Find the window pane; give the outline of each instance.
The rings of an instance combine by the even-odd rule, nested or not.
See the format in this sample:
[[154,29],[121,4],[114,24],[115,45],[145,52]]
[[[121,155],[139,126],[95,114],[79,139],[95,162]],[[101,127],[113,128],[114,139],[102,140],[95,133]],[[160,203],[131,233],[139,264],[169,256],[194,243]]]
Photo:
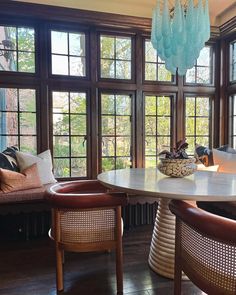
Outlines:
[[163,149],[170,149],[171,131],[171,97],[167,96],[152,96],[146,95],[145,98],[145,167],[156,167],[157,163],[158,155]]
[[210,47],[204,47],[200,52],[200,54],[197,60],[197,65],[201,66],[205,66],[209,67],[210,65]]
[[23,72],[34,73],[35,71],[35,55],[34,53],[26,52],[19,52],[18,55],[18,70],[19,72]]
[[145,43],[145,58],[146,62],[152,62],[156,63],[157,61],[157,55],[156,51],[153,47],[151,43],[151,42],[146,40]]
[[131,144],[130,139],[129,137],[117,137],[116,139],[117,147],[116,145],[117,152],[116,150],[117,156],[129,156],[130,154],[130,148]]
[[105,171],[114,170],[115,168],[115,158],[102,158],[102,169],[103,173]]
[[85,137],[77,137],[73,136],[72,138],[71,136],[71,156],[74,157],[86,157],[86,152],[87,154],[86,147],[86,142],[84,138]]
[[185,100],[185,108],[186,116],[194,116],[195,114],[195,97],[186,97]]
[[132,38],[128,37],[106,36],[100,35],[100,58],[101,78],[122,79],[131,79],[131,39]]
[[53,164],[54,168],[54,173],[55,177],[69,177],[70,175],[70,163],[69,159],[65,158],[66,159],[58,159],[54,158]]
[[213,55],[212,50],[210,46],[205,46],[200,52],[200,54],[193,67],[193,68],[188,70],[185,76],[185,82],[188,84],[211,84],[213,81]]
[[61,32],[59,31],[51,31],[51,48],[52,70],[52,74],[61,75],[77,76],[82,77],[86,76],[86,47],[85,42],[86,37],[84,33]]
[[145,66],[145,80],[150,81],[148,80],[152,81],[156,81],[157,79],[157,64],[151,63],[146,63]]
[[185,78],[187,83],[195,83],[195,76],[196,70],[194,66],[192,69],[187,70],[186,75],[186,77]]
[[145,121],[145,131],[146,135],[156,135],[156,117],[150,116],[146,116]]
[[86,135],[86,130],[87,126],[86,119],[86,115],[72,115],[70,116],[71,126],[71,134],[74,135]]
[[68,135],[69,133],[69,115],[67,114],[53,114],[53,126],[54,134],[57,135]]
[[69,49],[70,55],[83,56],[85,56],[85,36],[84,34],[80,34],[70,33],[69,36]]
[[87,176],[87,111],[87,100],[85,92],[52,92],[53,118],[53,133],[54,137],[53,142],[53,155],[56,168],[57,177],[81,177]]
[[113,116],[103,116],[102,119],[102,134],[105,135],[112,135],[114,134],[115,126],[115,117]]
[[106,78],[115,78],[115,65],[114,60],[106,60],[102,59],[101,62],[101,77]]
[[71,93],[70,96],[70,109],[71,113],[82,113],[86,114],[86,94],[84,93]]
[[68,34],[64,32],[51,31],[51,52],[54,53],[59,54],[63,54],[67,55],[68,53]]
[[208,98],[204,97],[197,97],[196,100],[197,104],[196,102],[196,115],[199,116],[209,116],[210,109],[209,100]]
[[36,154],[37,148],[36,136],[20,136],[20,141],[21,151],[33,154]]
[[148,81],[157,81],[168,82],[172,82],[173,80],[171,73],[165,68],[165,62],[160,59],[157,55],[157,53],[155,49],[153,49],[152,45],[150,40],[145,40],[145,80]]
[[36,110],[36,103],[35,90],[29,89],[19,89],[19,107],[20,111],[35,112]]
[[102,101],[102,114],[113,114],[115,110],[115,106],[114,102],[115,102],[113,94],[112,96],[103,94]]
[[116,58],[118,59],[127,60],[131,60],[131,39],[129,38],[116,38]]
[[186,128],[185,126],[186,130],[186,134],[187,136],[189,135],[193,135],[195,132],[195,120],[194,118],[190,118],[186,117],[186,126],[185,124]]
[[160,97],[158,97],[157,102],[157,115],[162,116],[168,116],[166,115],[170,116],[171,112],[171,107],[170,102],[171,104],[170,97],[162,96]]
[[54,136],[54,146],[53,153],[54,157],[69,157],[69,136]]
[[101,170],[106,171],[110,169],[117,169],[126,167],[130,167],[131,163],[131,97],[128,95],[101,94],[101,147],[102,157],[101,166],[102,164]]
[[166,69],[164,64],[159,64],[158,67],[158,81],[170,81],[170,82],[172,81],[172,77],[171,73],[167,70]]
[[21,113],[20,116],[20,133],[25,135],[28,134],[32,135],[36,134],[36,114],[34,113]]
[[18,28],[18,50],[25,51],[32,51],[32,53],[35,49],[35,42],[34,38],[35,38],[34,30],[30,28]]
[[116,96],[116,111],[117,115],[130,115],[131,113],[131,109],[130,98],[129,96],[117,95]]
[[119,79],[131,79],[131,62],[123,61],[117,61],[116,64],[116,78]]
[[210,97],[185,97],[185,134],[189,147],[187,151],[188,155],[194,155],[195,146],[196,144],[203,145],[209,147],[211,141],[210,134],[211,109],[210,101]]
[[152,137],[146,136],[145,143],[145,155],[156,155],[157,151],[156,150],[156,137]]
[[164,118],[166,117],[159,117],[157,121],[157,125],[158,135],[170,135],[170,117]]
[[71,161],[71,177],[85,177],[87,173],[87,162],[86,158],[72,158]]
[[155,117],[156,113],[156,97],[154,96],[146,96],[145,99],[145,114],[148,115],[154,115]]
[[116,121],[117,129],[116,131],[117,135],[131,135],[130,124],[130,117],[126,116],[117,116]]
[[18,134],[18,127],[19,129],[18,122],[18,113],[12,112],[8,112],[4,114],[2,114],[2,118],[5,126],[5,134],[9,134],[14,135]]
[[68,58],[67,56],[53,55],[52,56],[52,74],[64,75],[68,75]]
[[230,81],[236,81],[236,41],[233,41],[230,45]]
[[86,76],[86,69],[85,58],[81,57],[70,57],[70,75],[75,76]]
[[115,57],[115,39],[114,37],[102,36],[100,37],[101,51],[101,58],[107,58],[114,59]]
[[196,82],[200,84],[209,84],[210,82],[210,68],[204,67],[198,67],[197,70]]
[[35,73],[35,32],[33,28],[26,27],[8,26],[0,26],[1,46],[1,50],[2,54],[0,57],[0,71],[17,71],[22,72]]
[[129,168],[131,164],[130,159],[129,157],[119,157],[118,159],[117,157],[116,164],[116,169],[120,169]]
[[102,156],[106,157],[115,156],[115,143],[116,141],[114,137],[102,137]]
[[[10,145],[14,145],[18,146],[20,150],[24,151],[28,151],[37,154],[36,117],[36,93],[34,89],[3,88],[0,88],[0,147],[1,151]],[[4,136],[7,134],[11,135],[13,136]]]

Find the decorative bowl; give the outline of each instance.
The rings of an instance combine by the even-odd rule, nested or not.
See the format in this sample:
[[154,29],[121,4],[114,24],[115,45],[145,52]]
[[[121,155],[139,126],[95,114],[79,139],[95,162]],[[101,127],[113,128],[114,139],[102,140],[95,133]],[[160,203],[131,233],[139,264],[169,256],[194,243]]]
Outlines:
[[196,170],[198,165],[194,164],[196,160],[195,158],[181,159],[172,159],[160,158],[160,162],[157,167],[160,171],[162,173],[168,176],[173,177],[182,177],[187,176],[193,174]]

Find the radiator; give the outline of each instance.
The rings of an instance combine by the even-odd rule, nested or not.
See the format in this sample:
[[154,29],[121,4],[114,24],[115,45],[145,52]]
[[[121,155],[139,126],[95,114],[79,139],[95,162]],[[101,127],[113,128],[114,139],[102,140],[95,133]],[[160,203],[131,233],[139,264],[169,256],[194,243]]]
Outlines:
[[[34,212],[26,212],[15,214],[0,215],[0,240],[27,240],[41,237],[47,235],[50,227],[51,221],[51,212],[47,210],[48,211]],[[128,230],[134,227],[144,225],[150,224],[154,224],[158,202],[151,203],[153,204],[148,203],[140,204],[130,204],[124,208],[122,208],[122,215],[124,223],[124,227]]]

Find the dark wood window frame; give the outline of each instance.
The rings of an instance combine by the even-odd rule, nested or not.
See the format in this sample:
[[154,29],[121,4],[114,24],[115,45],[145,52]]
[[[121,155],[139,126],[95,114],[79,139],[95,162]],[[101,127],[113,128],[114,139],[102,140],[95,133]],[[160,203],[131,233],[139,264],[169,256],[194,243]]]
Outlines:
[[[150,38],[151,20],[142,18],[125,16],[63,8],[14,2],[10,2],[2,5],[0,15],[2,24],[16,24],[33,26],[35,30],[36,54],[36,74],[12,73],[0,73],[0,87],[29,87],[37,89],[37,116],[39,125],[37,130],[39,135],[38,144],[38,153],[52,146],[50,112],[50,90],[58,91],[63,90],[72,92],[86,89],[90,100],[89,109],[90,116],[88,124],[90,128],[88,142],[88,178],[96,178],[100,168],[98,131],[99,113],[99,95],[100,91],[123,92],[132,93],[134,100],[134,108],[133,153],[133,167],[142,167],[144,163],[143,148],[144,136],[142,124],[144,120],[143,99],[143,94],[174,95],[172,114],[173,127],[172,144],[184,137],[184,93],[203,96],[214,95],[214,116],[212,120],[216,130],[220,115],[220,89],[219,84],[220,78],[219,74],[220,42],[213,37],[211,42],[218,57],[214,59],[214,69],[218,68],[218,72],[214,74],[215,85],[184,85],[183,77],[177,77],[173,84],[162,82],[147,82],[143,80],[142,71],[143,73],[144,52],[143,47],[145,38]],[[87,77],[77,77],[50,75],[51,66],[50,61],[50,29],[81,31],[86,32],[88,45],[87,58]],[[133,59],[131,80],[99,79],[99,34],[123,35],[132,36],[132,53]],[[215,132],[212,139],[212,145],[217,146],[220,141],[220,137]]]

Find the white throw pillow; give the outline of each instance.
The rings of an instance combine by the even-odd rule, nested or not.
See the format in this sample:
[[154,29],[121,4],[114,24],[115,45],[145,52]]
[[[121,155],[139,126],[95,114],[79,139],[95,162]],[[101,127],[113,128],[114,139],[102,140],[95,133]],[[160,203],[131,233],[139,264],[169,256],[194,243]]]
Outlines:
[[16,152],[16,156],[20,171],[22,171],[35,163],[37,164],[40,179],[42,183],[42,184],[55,183],[56,181],[52,172],[53,167],[52,164],[52,160],[50,150],[46,150],[36,156],[34,155],[22,152]]
[[236,173],[236,154],[229,153],[213,149],[213,154],[214,164],[219,166],[218,172],[232,173]]

